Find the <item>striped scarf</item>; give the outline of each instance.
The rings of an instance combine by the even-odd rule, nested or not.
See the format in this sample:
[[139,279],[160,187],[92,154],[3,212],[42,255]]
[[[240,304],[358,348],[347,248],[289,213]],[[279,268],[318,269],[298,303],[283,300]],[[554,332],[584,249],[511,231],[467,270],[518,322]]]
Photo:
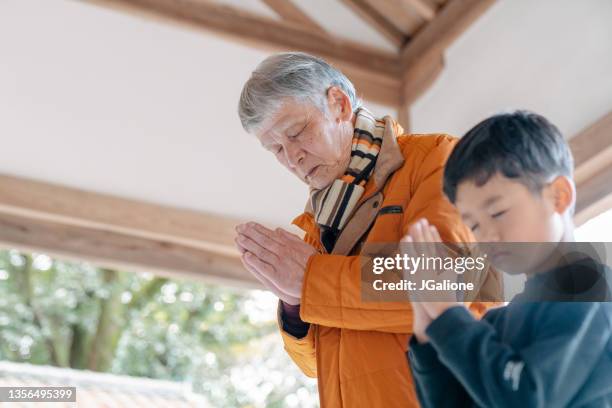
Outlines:
[[340,233],[353,213],[365,190],[365,185],[373,170],[382,144],[385,122],[377,119],[366,109],[361,108],[356,113],[355,129],[352,141],[350,161],[347,170],[341,178],[336,180],[323,189],[311,191],[310,198],[316,221],[321,231],[321,241],[327,251],[331,252]]

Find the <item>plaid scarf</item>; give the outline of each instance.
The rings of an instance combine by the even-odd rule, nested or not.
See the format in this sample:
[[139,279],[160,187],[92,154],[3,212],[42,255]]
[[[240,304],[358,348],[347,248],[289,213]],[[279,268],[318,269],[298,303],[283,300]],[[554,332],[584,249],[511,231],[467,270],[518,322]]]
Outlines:
[[340,233],[353,213],[365,190],[365,186],[374,168],[382,144],[385,125],[385,121],[376,119],[367,109],[362,108],[357,111],[349,165],[344,175],[323,189],[311,191],[310,198],[316,221],[321,231],[321,241],[327,251],[331,252]]

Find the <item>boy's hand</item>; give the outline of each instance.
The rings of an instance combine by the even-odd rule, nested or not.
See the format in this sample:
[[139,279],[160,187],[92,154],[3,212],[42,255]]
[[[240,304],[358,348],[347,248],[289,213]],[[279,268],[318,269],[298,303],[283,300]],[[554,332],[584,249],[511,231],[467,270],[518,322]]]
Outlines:
[[464,306],[464,304],[459,302],[421,302],[421,304],[432,321],[434,320],[447,310],[450,308],[457,306]]
[[[426,338],[424,331],[428,325],[446,310],[455,306],[462,305],[462,303],[455,301],[456,297],[454,293],[447,296],[437,292],[434,295],[428,295],[419,291],[413,291],[410,295],[415,313],[415,335],[417,335],[417,340],[422,341],[419,337]],[[442,241],[437,229],[435,226],[429,224],[426,219],[420,219],[411,226],[407,235],[401,241],[404,245],[410,247],[409,252],[417,256],[422,255],[425,257],[444,257],[445,255],[440,252]],[[452,281],[456,280],[457,274],[453,271],[435,271],[438,281],[442,276]],[[427,318],[419,315],[419,329],[420,331],[423,324],[422,334],[417,334],[417,313],[426,314]],[[432,296],[435,301],[431,301]]]
[[411,305],[413,310],[413,333],[417,341],[421,344],[429,342],[429,338],[426,334],[426,330],[432,320],[427,313],[420,302],[414,300]]

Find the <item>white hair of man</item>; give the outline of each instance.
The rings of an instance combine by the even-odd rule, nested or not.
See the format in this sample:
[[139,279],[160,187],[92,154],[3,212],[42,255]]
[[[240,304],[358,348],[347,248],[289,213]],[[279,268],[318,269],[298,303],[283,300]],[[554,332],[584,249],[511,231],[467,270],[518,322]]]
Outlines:
[[258,126],[277,111],[286,98],[292,98],[299,102],[308,102],[318,107],[323,113],[327,113],[326,95],[329,88],[333,86],[339,87],[350,99],[353,111],[361,107],[361,101],[357,96],[354,86],[345,75],[322,59],[305,53],[297,52],[288,52],[273,55],[267,58],[258,65],[244,86],[241,93],[238,110],[239,115],[243,128],[250,133],[257,130]]

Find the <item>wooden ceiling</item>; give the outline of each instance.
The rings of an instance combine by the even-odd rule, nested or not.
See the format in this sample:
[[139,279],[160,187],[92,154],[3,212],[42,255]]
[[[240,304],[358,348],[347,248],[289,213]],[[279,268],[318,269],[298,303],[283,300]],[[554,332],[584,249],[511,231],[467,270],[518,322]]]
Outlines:
[[[234,226],[242,220],[147,203],[0,174],[0,245],[48,253],[65,257],[91,261],[100,265],[182,276],[258,288],[258,282],[242,267],[233,242]],[[378,49],[338,37],[328,32],[304,10],[288,0],[259,0],[277,13],[279,19],[267,18],[245,10],[206,0],[80,0],[118,8],[209,31],[272,50],[300,50],[319,55],[332,61],[353,79],[362,94],[371,100],[406,109],[436,78],[443,68],[444,50],[491,5],[494,0],[342,0],[350,9],[392,42],[396,48],[394,52]],[[612,111],[570,140],[576,166],[575,176],[578,192],[576,220],[579,224],[612,206],[612,146],[609,141],[612,130]]]
[[263,16],[244,9],[208,0],[80,0],[169,21],[212,32],[229,38],[274,51],[290,50],[307,52],[327,59],[343,71],[355,84],[361,95],[371,101],[398,108],[400,115],[406,114],[409,107],[434,81],[443,68],[443,55],[446,48],[471,24],[493,4],[496,0],[328,0],[341,2],[352,12],[390,41],[396,47],[394,52],[377,48],[340,37],[327,31],[304,10],[291,0],[259,0],[276,13],[278,19]]

